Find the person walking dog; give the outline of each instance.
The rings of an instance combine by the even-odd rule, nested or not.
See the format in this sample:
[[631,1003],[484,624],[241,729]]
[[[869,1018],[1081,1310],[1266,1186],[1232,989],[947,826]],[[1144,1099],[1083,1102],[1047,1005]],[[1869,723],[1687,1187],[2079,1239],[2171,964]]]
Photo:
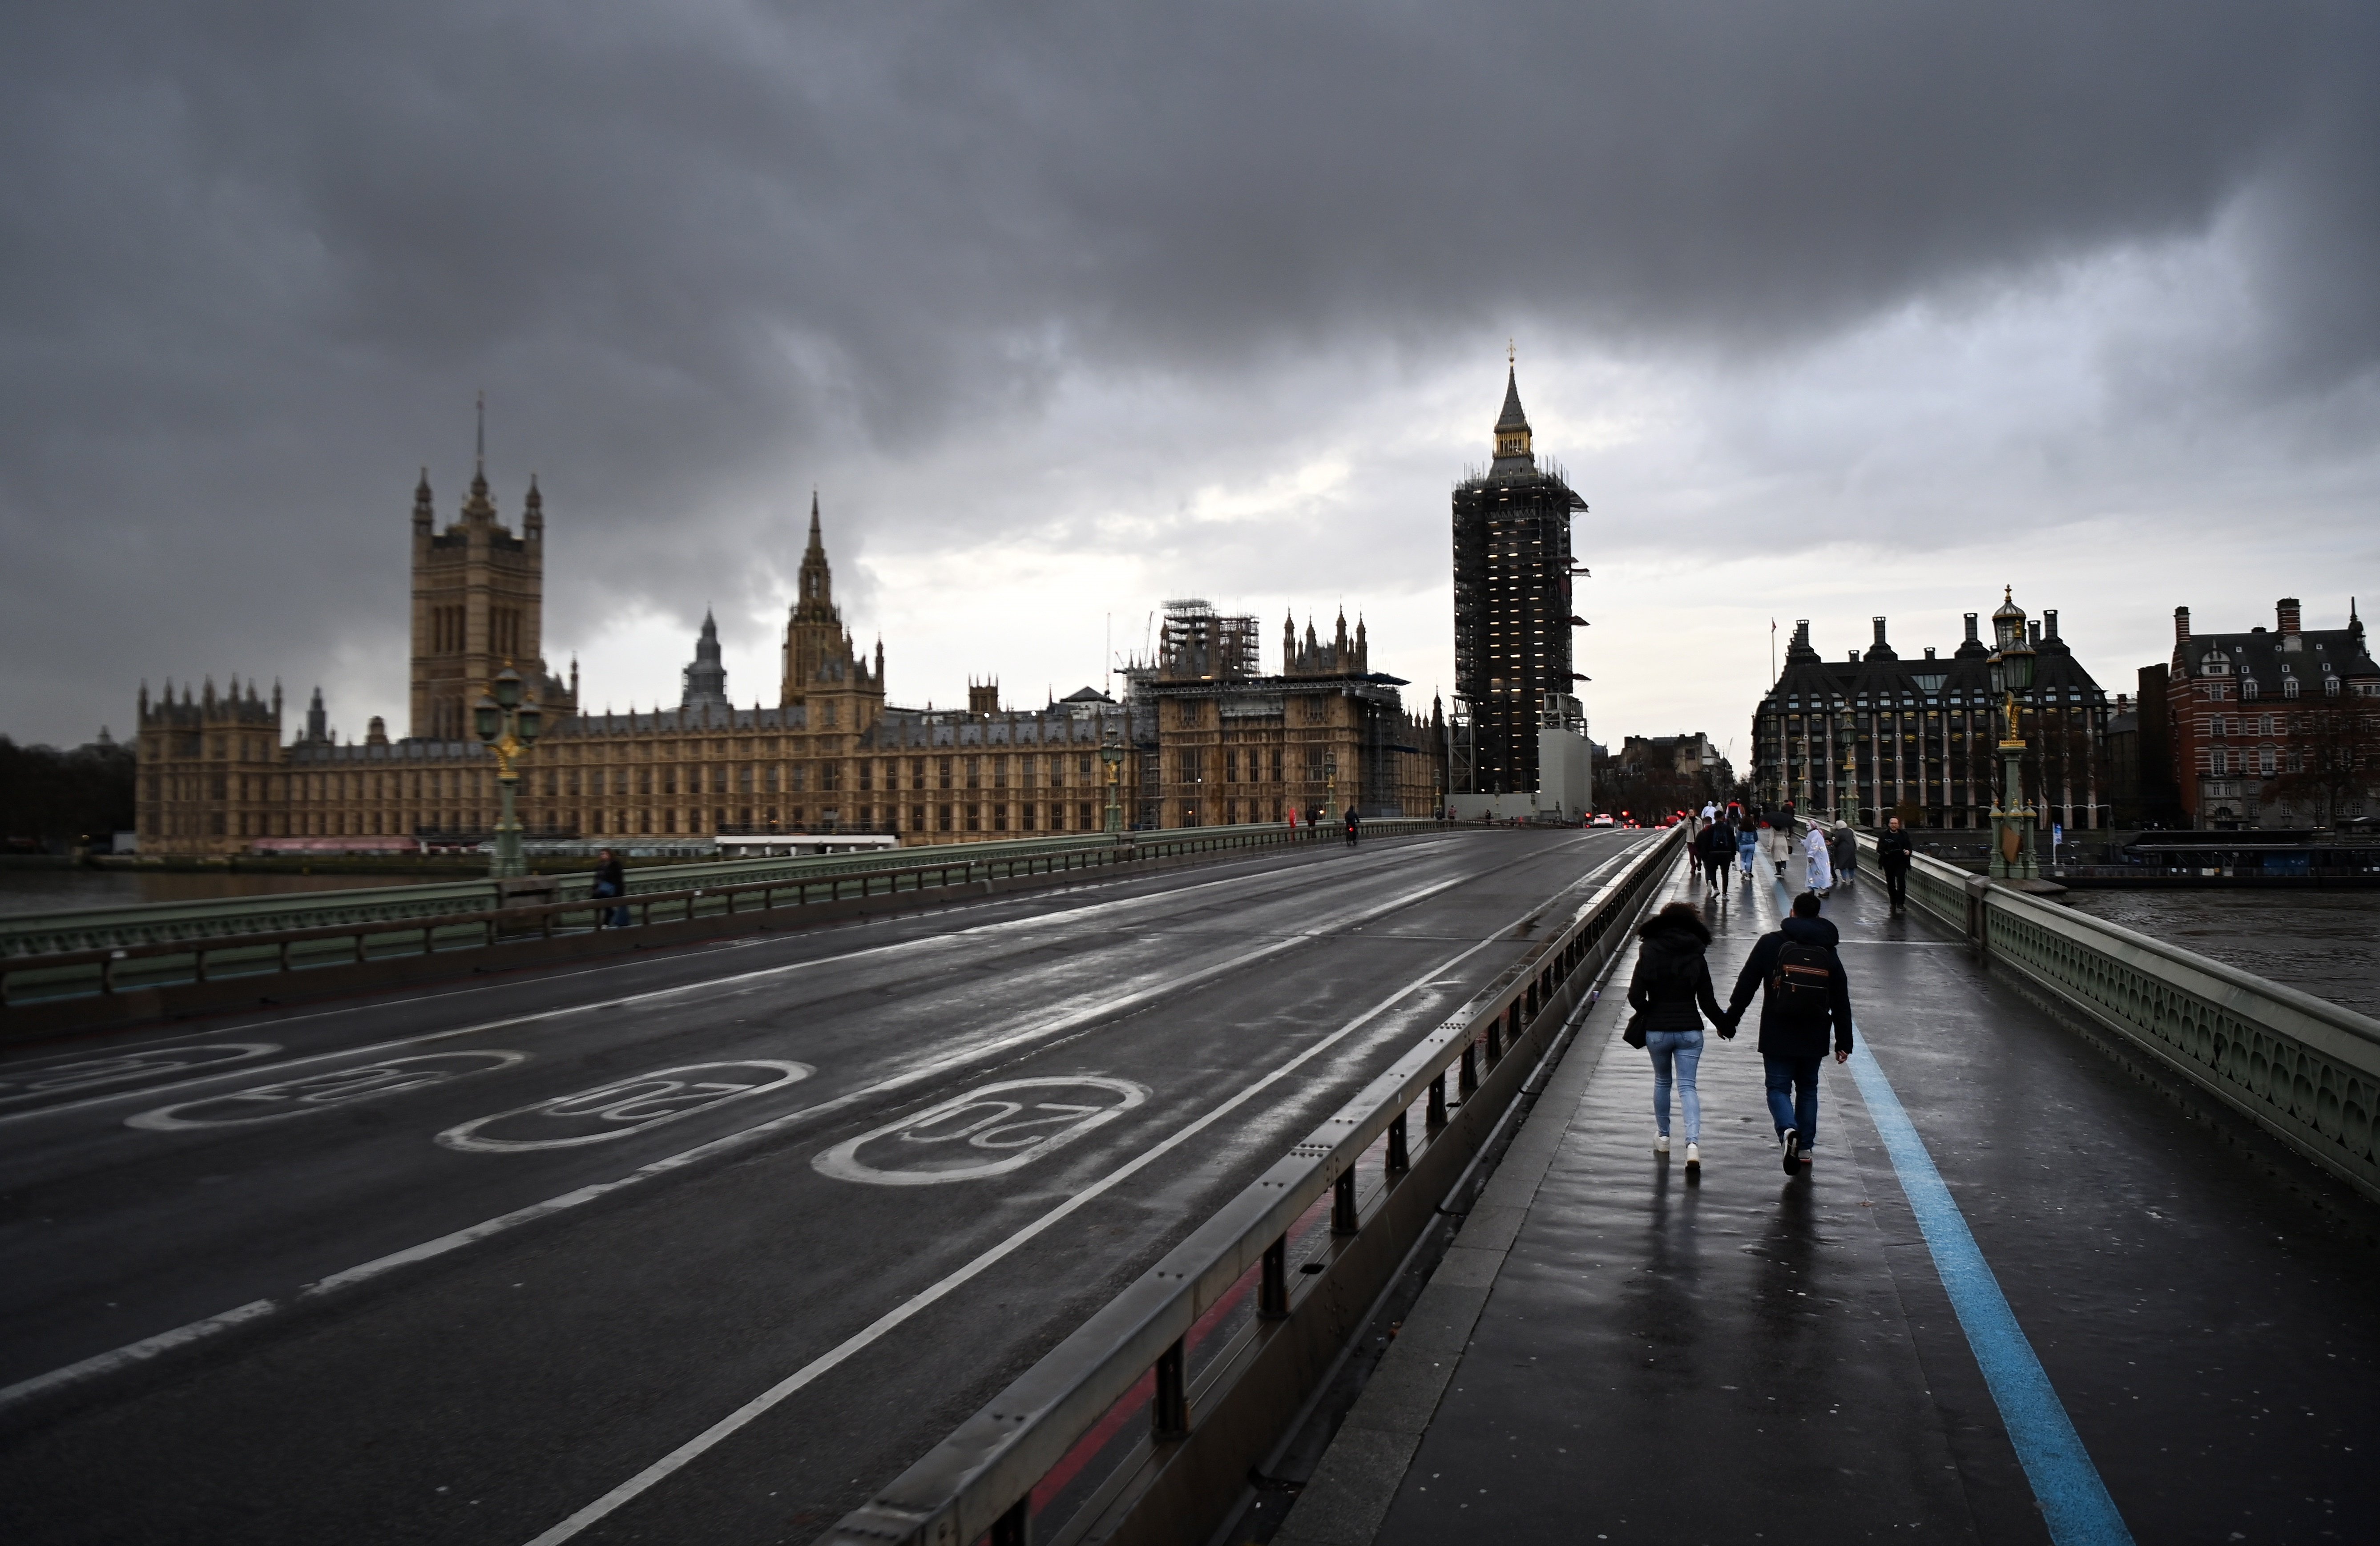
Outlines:
[[1789,1175],[1813,1163],[1818,1120],[1818,1080],[1830,1043],[1836,1063],[1845,1063],[1853,1047],[1853,1031],[1847,977],[1837,949],[1840,938],[1835,925],[1821,917],[1817,895],[1806,891],[1793,898],[1791,917],[1756,943],[1736,981],[1719,1034],[1730,1038],[1755,992],[1763,996],[1757,1049],[1763,1057],[1767,1101]]
[[1705,1016],[1724,1039],[1733,1035],[1732,1026],[1716,1001],[1706,954],[1712,934],[1692,905],[1672,901],[1640,928],[1638,956],[1627,992],[1627,1001],[1633,1011],[1623,1039],[1648,1051],[1654,1069],[1655,1154],[1670,1153],[1671,1131],[1670,1095],[1675,1083],[1685,1130],[1684,1163],[1689,1171],[1699,1171],[1700,1105],[1696,1073],[1704,1044]]
[[1889,818],[1887,831],[1877,841],[1877,859],[1887,883],[1890,911],[1900,911],[1905,904],[1907,878],[1913,856],[1913,843],[1898,817]]

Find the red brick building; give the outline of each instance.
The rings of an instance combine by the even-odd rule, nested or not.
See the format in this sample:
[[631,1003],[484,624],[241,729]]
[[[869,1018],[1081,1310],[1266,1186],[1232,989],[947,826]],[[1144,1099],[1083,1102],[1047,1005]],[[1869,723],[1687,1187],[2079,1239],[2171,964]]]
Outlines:
[[2375,784],[2380,784],[2380,674],[2351,602],[2346,627],[2306,631],[2296,597],[2277,602],[2276,627],[2256,627],[2244,633],[2192,634],[2189,607],[2177,607],[2167,709],[2176,782],[2191,826],[2204,829],[2331,825],[2373,814]]

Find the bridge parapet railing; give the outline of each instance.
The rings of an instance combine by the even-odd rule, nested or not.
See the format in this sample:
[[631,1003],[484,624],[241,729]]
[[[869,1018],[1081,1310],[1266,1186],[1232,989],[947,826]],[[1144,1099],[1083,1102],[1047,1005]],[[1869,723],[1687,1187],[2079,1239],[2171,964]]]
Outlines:
[[1982,948],[1987,957],[2061,1008],[2155,1057],[2375,1199],[2380,1199],[2380,1021],[2293,988],[2017,889],[1956,870],[1919,855],[1910,875],[1910,900]]
[[[1567,915],[1561,914],[1497,983],[1449,1018],[936,1447],[820,1539],[820,1546],[967,1546],[974,1542],[1125,1540],[1190,1546],[1208,1541],[1260,1458],[1293,1420],[1358,1319],[1488,1139],[1572,1010],[1619,948],[1683,846],[1682,827],[1655,835]],[[1148,1408],[1142,1436],[1087,1495],[1054,1494],[1050,1520],[1033,1514],[1044,1479],[1130,1411],[1144,1392]],[[1196,1375],[1188,1369],[1185,1340],[1210,1311],[1251,1288],[1257,1314]],[[1330,1226],[1325,1248],[1292,1270],[1293,1228],[1327,1199]],[[1384,1157],[1368,1188],[1359,1188],[1357,1164],[1385,1138]],[[1409,1130],[1415,1107],[1423,1112],[1422,1134]]]
[[[1342,840],[1336,829],[1253,824],[1087,836],[1077,840],[929,846],[882,855],[746,861],[718,866],[668,867],[679,885],[632,884],[624,898],[589,896],[588,876],[575,876],[577,895],[549,903],[492,907],[489,883],[479,883],[459,903],[451,887],[431,886],[333,895],[370,898],[324,919],[246,929],[221,926],[186,934],[176,926],[63,948],[0,954],[0,1007],[237,978],[255,978],[406,956],[478,949],[598,929],[605,916],[625,911],[632,925],[680,922],[1158,859]],[[1365,834],[1382,839],[1442,830],[1435,821],[1383,819],[1363,824]]]
[[[0,958],[190,941],[379,921],[412,923],[499,906],[497,883],[486,877],[421,883],[0,916]],[[1083,834],[916,846],[870,852],[750,858],[637,868],[626,874],[629,895],[723,888],[759,883],[786,883],[869,873],[904,871],[961,853],[994,868],[1051,853],[1148,846],[1202,834],[1239,834],[1240,842],[1319,841],[1316,829],[1267,823],[1120,834]],[[576,901],[591,896],[591,870],[555,875],[555,901]],[[1362,824],[1367,837],[1439,828],[1433,820],[1382,819]]]

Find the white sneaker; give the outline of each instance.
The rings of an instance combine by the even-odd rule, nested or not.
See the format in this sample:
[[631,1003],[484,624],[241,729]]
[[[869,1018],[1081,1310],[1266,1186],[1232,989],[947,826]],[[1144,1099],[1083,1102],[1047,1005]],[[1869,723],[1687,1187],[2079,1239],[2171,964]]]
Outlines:
[[1658,1133],[1654,1140],[1653,1150],[1656,1154],[1666,1154],[1670,1151],[1670,1142],[1669,1135]]
[[1690,1141],[1686,1146],[1684,1163],[1688,1170],[1698,1170],[1700,1163],[1698,1145]]

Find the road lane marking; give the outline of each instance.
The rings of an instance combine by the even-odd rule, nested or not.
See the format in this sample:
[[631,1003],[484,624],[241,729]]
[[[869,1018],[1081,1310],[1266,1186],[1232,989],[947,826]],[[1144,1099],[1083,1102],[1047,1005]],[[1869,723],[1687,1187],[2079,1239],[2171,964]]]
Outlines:
[[[732,990],[740,984],[905,950],[939,947],[992,935],[1042,930],[1070,921],[1084,921],[1098,913],[1181,896],[1190,892],[1268,878],[1275,871],[1258,871],[1021,919],[1004,919],[947,933],[868,946],[828,956],[586,1003],[509,1016],[443,1030],[418,1033],[356,1047],[288,1058],[264,1068],[194,1077],[176,1083],[128,1091],[116,1091],[29,1111],[0,1114],[0,1124],[63,1114],[193,1087],[241,1073],[271,1072],[556,1020],[577,1015],[636,1007],[683,995]],[[1293,944],[1311,936],[1303,931],[1288,939]],[[1436,889],[1479,876],[1457,876]]]
[[527,1546],[558,1546],[620,1508],[807,1386],[1012,1254],[1046,1231],[1156,1162],[1340,1042],[1408,996],[1430,985],[1431,980],[1493,944],[1506,943],[1509,923],[1453,956],[1440,962],[1148,1150],[1076,1193],[747,1402],[625,1481],[531,1540]]
[[[1113,997],[957,1052],[931,1059],[847,1094],[773,1118],[653,1162],[609,1181],[590,1184],[378,1258],[302,1286],[284,1299],[261,1299],[235,1311],[243,1321],[353,1288],[404,1267],[423,1262],[767,1138],[805,1122],[843,1110],[878,1095],[911,1087],[1036,1040],[1045,1039],[1206,982],[1322,936],[1318,931],[1295,934],[1188,973]],[[124,1367],[123,1347],[0,1389],[0,1410],[70,1381]],[[1476,877],[1458,876],[1413,890],[1347,920],[1354,922],[1406,907]],[[158,1335],[188,1340],[227,1328],[219,1315]],[[1443,965],[1442,971],[1504,936],[1500,931]],[[1626,857],[1623,852],[1600,868],[1608,869]]]
[[[193,1068],[249,1062],[281,1050],[279,1044],[260,1041],[168,1045],[95,1055],[86,1053],[59,1055],[0,1066],[0,1106],[13,1105],[106,1084],[134,1081],[152,1075],[164,1076]],[[155,1092],[152,1090],[121,1092],[126,1098]]]
[[[582,1146],[621,1138],[745,1098],[782,1089],[809,1077],[815,1070],[808,1065],[778,1060],[750,1059],[671,1066],[468,1121],[437,1134],[436,1143],[462,1152],[521,1152]],[[554,1135],[541,1138],[484,1137],[482,1129],[517,1118],[574,1125],[583,1130],[570,1131],[550,1126],[534,1129]],[[764,1076],[751,1080],[720,1077],[723,1070],[765,1070]],[[709,1073],[710,1079],[688,1077]]]
[[290,1118],[453,1081],[457,1078],[513,1066],[528,1060],[529,1053],[509,1051],[476,1050],[402,1057],[321,1073],[176,1103],[126,1118],[126,1126],[161,1131],[246,1125]]
[[110,1373],[275,1312],[281,1306],[270,1299],[261,1299],[84,1359],[0,1389],[0,1408],[95,1376]]
[[1859,1036],[1849,1065],[1930,1251],[1938,1275],[1984,1374],[2056,1546],[2131,1546],[2131,1535],[1929,1152],[1864,1036]]
[[[1149,1090],[1135,1082],[1105,1077],[1068,1076],[1014,1079],[981,1087],[903,1116],[820,1153],[811,1163],[820,1174],[844,1181],[890,1186],[938,1185],[1008,1174],[1073,1142],[1146,1102]],[[926,1154],[927,1164],[890,1170],[859,1159],[859,1150],[883,1140],[941,1150],[943,1145],[960,1144],[990,1154],[989,1158],[943,1151]],[[1052,1092],[1060,1090],[1097,1090],[1111,1097],[1106,1104],[1010,1099],[1022,1092]]]

